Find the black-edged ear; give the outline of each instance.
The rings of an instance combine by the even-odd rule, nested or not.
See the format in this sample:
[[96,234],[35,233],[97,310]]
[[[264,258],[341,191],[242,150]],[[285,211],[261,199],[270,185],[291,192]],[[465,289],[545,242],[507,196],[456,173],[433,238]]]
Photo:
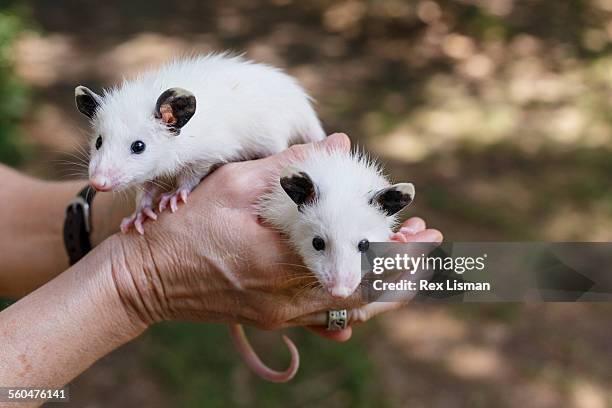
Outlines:
[[102,97],[98,95],[85,86],[77,86],[75,89],[75,102],[78,110],[86,116],[91,119],[95,114],[96,110],[102,101]]
[[280,176],[280,185],[290,198],[298,205],[298,209],[304,205],[311,203],[316,199],[316,189],[314,184],[310,177],[304,172],[292,166],[289,166],[283,170]]
[[175,87],[164,91],[159,97],[156,103],[155,110],[155,117],[162,120],[166,125],[177,133],[179,133],[180,129],[190,120],[195,113],[196,109],[196,97],[190,92],[181,88]]
[[407,206],[413,201],[415,194],[415,189],[413,184],[409,183],[399,183],[380,190],[375,193],[370,200],[370,204],[374,204],[378,206],[389,216],[393,215]]

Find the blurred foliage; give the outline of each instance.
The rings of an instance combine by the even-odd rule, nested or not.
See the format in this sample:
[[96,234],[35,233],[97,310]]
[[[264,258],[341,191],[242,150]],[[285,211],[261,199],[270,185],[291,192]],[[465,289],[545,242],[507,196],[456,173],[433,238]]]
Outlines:
[[13,44],[18,34],[25,27],[20,13],[6,6],[0,6],[0,127],[0,161],[13,165],[17,164],[24,158],[25,147],[23,142],[19,137],[19,122],[25,118],[30,106],[29,92],[25,84],[20,81],[14,73],[13,62]]
[[[195,325],[191,323],[165,323],[155,327],[146,334],[146,352],[153,370],[173,393],[177,407],[200,407],[204,402],[207,407],[248,406],[285,407],[288,401],[297,402],[304,406],[323,404],[327,406],[386,406],[372,362],[367,356],[363,338],[367,333],[362,331],[353,341],[341,344],[323,339],[301,330],[294,330],[289,334],[300,350],[302,357],[300,371],[290,383],[284,384],[269,383],[253,375],[239,356],[229,336],[229,330],[223,325]],[[249,336],[254,338],[254,347],[260,350],[264,361],[269,362],[272,367],[282,367],[288,363],[288,352],[278,333],[265,333],[265,343],[256,341],[263,334],[248,330]]]
[[8,307],[9,306],[13,303],[13,301],[6,299],[0,298],[0,311]]
[[[441,229],[448,241],[523,240],[610,240],[612,228],[612,0],[580,0],[567,2],[500,0],[290,0],[212,1],[186,0],[173,4],[172,14],[163,0],[109,1],[84,4],[67,0],[26,0],[45,33],[33,39],[29,54],[45,56],[28,66],[31,77],[53,107],[50,118],[69,118],[75,111],[70,97],[75,81],[106,85],[164,59],[169,54],[203,49],[247,51],[247,56],[281,66],[300,79],[317,100],[327,131],[345,131],[361,146],[380,156],[395,179],[415,181],[420,195],[406,214],[423,216],[431,226]],[[470,392],[483,393],[483,398],[463,406],[537,406],[538,390],[544,390],[544,406],[556,406],[585,390],[589,397],[612,387],[609,365],[609,310],[597,315],[594,305],[545,305],[533,308],[512,304],[412,306],[429,319],[439,311],[452,315],[422,327],[427,336],[408,344],[434,347],[447,337],[471,351],[469,361],[484,362],[483,377],[465,377],[466,360],[460,360],[458,371],[450,371],[444,366],[450,345],[435,359],[410,361],[400,342],[388,346],[385,359],[373,349],[400,331],[401,323],[385,329],[393,314],[360,327],[350,342],[336,345],[300,330],[290,332],[304,359],[298,375],[289,385],[269,384],[252,375],[235,351],[226,327],[178,323],[160,324],[148,332],[138,344],[154,375],[176,406],[396,406],[462,406],[460,397]],[[288,356],[279,334],[248,331],[263,360],[275,367],[285,367]],[[14,105],[12,124],[23,114],[27,93],[22,90],[10,93],[24,104],[10,104],[2,95],[3,107]],[[1,42],[6,50],[22,23],[4,13],[11,36]],[[8,58],[0,80],[0,91],[14,82]],[[126,377],[120,360],[113,371],[126,388],[139,388]],[[3,142],[17,136],[4,136],[5,116],[0,116],[0,160],[5,160]],[[414,403],[396,403],[404,396],[421,395]],[[66,121],[45,121],[64,131]],[[529,388],[519,377],[529,375]]]

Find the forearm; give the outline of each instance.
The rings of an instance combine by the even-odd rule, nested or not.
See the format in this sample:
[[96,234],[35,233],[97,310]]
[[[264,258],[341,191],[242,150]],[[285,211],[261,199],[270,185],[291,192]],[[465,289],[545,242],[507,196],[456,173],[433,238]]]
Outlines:
[[112,277],[125,272],[115,240],[111,238],[102,244],[79,263],[0,313],[0,386],[15,386],[58,387],[67,383],[97,360],[119,346],[138,336],[146,327],[137,317],[130,315],[121,300]]
[[62,228],[66,205],[82,183],[77,182],[47,183],[25,176],[11,169],[0,166],[0,177],[3,181],[0,191],[0,201],[3,207],[0,216],[0,296],[11,297],[19,297],[44,283],[68,267],[68,260],[63,247]]
[[[7,167],[0,165],[0,180],[4,180],[0,189],[0,202],[2,206],[0,213],[0,297],[18,298],[45,283],[68,268],[68,259],[64,247],[62,235],[65,209],[74,196],[86,185],[86,181],[47,182],[25,176]],[[93,225],[92,240],[95,245],[117,230],[120,219],[127,211],[128,202],[124,200],[113,200],[112,194],[99,194],[95,199],[93,207]]]

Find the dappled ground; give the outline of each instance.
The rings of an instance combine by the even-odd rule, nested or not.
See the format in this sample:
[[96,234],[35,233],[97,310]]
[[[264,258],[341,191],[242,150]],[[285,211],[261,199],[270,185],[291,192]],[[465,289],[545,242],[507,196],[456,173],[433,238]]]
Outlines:
[[[16,46],[17,72],[36,90],[37,107],[23,127],[39,153],[24,165],[29,172],[49,178],[73,177],[78,168],[65,164],[86,140],[87,124],[73,106],[73,89],[77,83],[100,89],[148,67],[187,53],[230,49],[284,68],[297,77],[317,100],[317,108],[329,132],[344,131],[357,143],[380,156],[395,179],[415,182],[419,196],[408,214],[424,216],[450,240],[579,240],[604,241],[612,239],[612,72],[612,1],[520,2],[509,0],[404,2],[399,0],[355,1],[182,1],[170,4],[161,1],[131,2],[27,1],[36,31],[26,32]],[[345,345],[330,344],[298,330],[291,331],[304,356],[303,369],[291,385],[270,385],[253,378],[236,357],[223,327],[170,324],[158,326],[142,339],[108,357],[76,381],[72,390],[77,406],[162,406],[176,402],[193,407],[205,403],[249,405],[253,403],[338,406],[375,404],[422,406],[555,406],[603,407],[612,405],[611,339],[610,306],[572,305],[462,305],[450,307],[415,305],[359,329],[355,340]],[[281,367],[287,359],[277,333],[252,334],[265,357]]]

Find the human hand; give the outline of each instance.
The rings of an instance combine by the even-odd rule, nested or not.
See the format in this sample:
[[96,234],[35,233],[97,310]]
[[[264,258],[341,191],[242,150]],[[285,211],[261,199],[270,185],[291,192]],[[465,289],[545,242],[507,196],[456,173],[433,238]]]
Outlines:
[[[190,197],[189,207],[172,214],[161,214],[157,222],[146,224],[146,233],[143,237],[135,234],[117,237],[124,253],[114,269],[116,285],[126,306],[134,317],[148,324],[163,320],[193,320],[210,322],[243,323],[266,329],[275,329],[292,325],[318,324],[323,311],[331,309],[357,308],[362,305],[358,296],[338,301],[322,291],[305,290],[306,279],[302,263],[278,232],[261,224],[255,215],[254,206],[261,195],[268,191],[270,180],[276,180],[281,170],[290,163],[303,157],[313,145],[294,146],[280,154],[259,160],[226,164],[203,180]],[[322,147],[349,150],[350,143],[346,135],[336,134],[319,143]],[[426,239],[430,232],[421,237],[425,225],[412,221],[405,225],[414,227],[418,238]]]
[[[202,181],[190,196],[187,206],[173,214],[161,213],[157,222],[145,224],[146,235],[131,234],[113,237],[121,242],[122,254],[113,261],[115,282],[122,299],[133,316],[147,324],[165,320],[191,320],[211,322],[238,322],[268,329],[275,329],[289,325],[290,321],[302,315],[341,306],[327,294],[302,290],[304,268],[278,232],[261,224],[254,212],[254,204],[269,188],[269,181],[277,178],[281,170],[291,162],[304,156],[313,145],[294,146],[280,154],[260,160],[227,164],[218,169]],[[350,143],[346,135],[333,135],[318,144],[326,148],[350,149]],[[355,306],[358,299],[343,302],[342,307]]]

